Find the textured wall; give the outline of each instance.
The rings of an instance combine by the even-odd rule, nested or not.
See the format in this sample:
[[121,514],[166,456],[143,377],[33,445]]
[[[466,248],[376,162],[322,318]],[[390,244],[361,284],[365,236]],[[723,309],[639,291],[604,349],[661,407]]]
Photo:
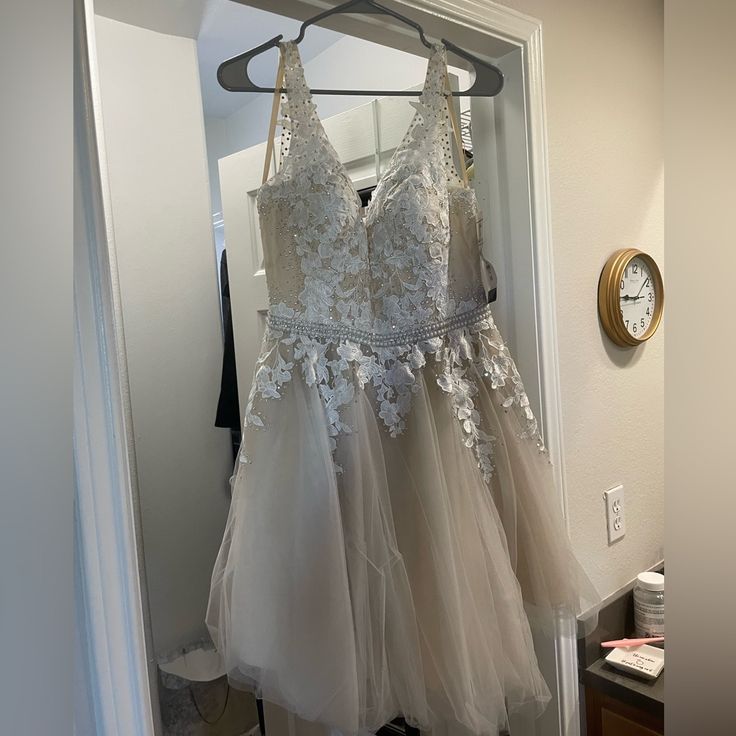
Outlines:
[[144,544],[155,648],[159,654],[205,635],[204,618],[211,571],[222,534],[229,503],[227,480],[232,468],[228,430],[213,427],[219,390],[222,344],[214,246],[211,226],[207,166],[195,42],[191,39],[165,35],[98,16],[97,35],[102,105],[121,291],[139,475]]
[[[505,4],[542,21],[548,121],[553,243],[560,352],[570,531],[576,549],[603,594],[609,594],[663,557],[663,382],[664,332],[662,328],[647,344],[632,351],[615,348],[600,330],[596,309],[597,279],[606,258],[620,247],[638,247],[652,254],[662,267],[664,254],[662,117],[663,11],[661,0],[553,0],[506,0]],[[608,547],[602,492],[620,482],[625,485],[627,533],[622,540]]]

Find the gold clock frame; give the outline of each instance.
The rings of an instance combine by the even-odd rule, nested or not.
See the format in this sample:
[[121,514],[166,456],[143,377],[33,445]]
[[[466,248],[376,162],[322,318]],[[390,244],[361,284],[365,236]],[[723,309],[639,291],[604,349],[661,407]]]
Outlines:
[[[652,337],[658,328],[662,318],[664,303],[664,284],[658,265],[651,256],[635,248],[626,248],[615,252],[607,261],[601,273],[598,288],[598,308],[601,324],[608,337],[616,344],[622,347],[631,347],[638,346]],[[626,329],[620,309],[620,293],[619,284],[627,266],[634,257],[638,257],[647,264],[653,279],[656,298],[655,309],[650,325],[640,337],[633,337]]]

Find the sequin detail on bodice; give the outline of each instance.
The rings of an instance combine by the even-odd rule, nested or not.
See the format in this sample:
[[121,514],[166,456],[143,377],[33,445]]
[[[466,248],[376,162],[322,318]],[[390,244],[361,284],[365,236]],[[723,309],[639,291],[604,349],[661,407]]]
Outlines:
[[263,231],[271,236],[263,243],[272,314],[302,318],[310,322],[341,324],[379,332],[391,332],[398,321],[404,326],[445,319],[483,304],[478,272],[453,274],[463,259],[451,263],[450,249],[454,228],[470,248],[471,271],[477,269],[477,215],[473,190],[464,186],[454,166],[445,94],[446,54],[443,45],[435,45],[428,63],[425,83],[415,107],[417,112],[375,190],[364,221],[358,196],[317,115],[295,43],[283,43],[285,94],[282,99],[284,135],[281,145],[288,148],[280,169],[260,190],[257,201]]

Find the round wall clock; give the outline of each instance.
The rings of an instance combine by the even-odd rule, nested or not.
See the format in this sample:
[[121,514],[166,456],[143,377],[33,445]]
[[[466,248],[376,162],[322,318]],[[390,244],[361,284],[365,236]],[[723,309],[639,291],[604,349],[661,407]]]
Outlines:
[[598,311],[603,329],[613,342],[622,347],[636,346],[652,337],[660,324],[664,302],[664,288],[660,270],[652,257],[634,248],[618,250],[607,260],[600,277],[598,291]]

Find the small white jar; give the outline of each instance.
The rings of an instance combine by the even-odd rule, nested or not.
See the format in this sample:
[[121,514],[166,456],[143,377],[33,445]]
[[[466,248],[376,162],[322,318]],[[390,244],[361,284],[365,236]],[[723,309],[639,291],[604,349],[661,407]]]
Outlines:
[[664,575],[654,572],[643,572],[638,575],[633,591],[634,605],[634,617],[636,637],[655,637],[664,636]]

